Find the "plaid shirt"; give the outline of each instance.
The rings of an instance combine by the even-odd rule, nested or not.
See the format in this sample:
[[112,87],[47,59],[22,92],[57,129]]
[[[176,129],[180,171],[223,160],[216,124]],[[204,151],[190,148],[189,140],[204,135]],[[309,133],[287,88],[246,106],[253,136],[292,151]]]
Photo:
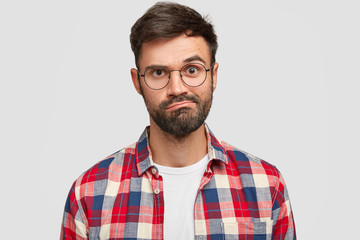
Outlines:
[[[60,239],[163,239],[164,208],[163,187],[162,179],[153,163],[148,142],[146,129],[137,143],[117,152],[95,165],[79,177],[72,186],[66,202]],[[210,160],[202,178],[194,206],[195,234],[194,239],[275,239],[296,240],[294,221],[289,199],[284,180],[278,170],[272,165],[266,162],[216,139],[206,126],[208,137],[208,153]]]

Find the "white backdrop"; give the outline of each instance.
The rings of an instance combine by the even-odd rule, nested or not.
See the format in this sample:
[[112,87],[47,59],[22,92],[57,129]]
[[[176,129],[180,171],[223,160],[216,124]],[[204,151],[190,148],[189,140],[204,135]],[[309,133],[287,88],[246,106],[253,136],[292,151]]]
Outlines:
[[[276,165],[284,175],[289,189],[299,239],[354,239],[359,233],[359,192],[358,181],[359,153],[359,66],[360,62],[359,5],[357,1],[190,1],[177,1],[189,5],[201,13],[210,15],[219,39],[218,61],[220,65],[217,90],[214,94],[214,103],[207,122],[217,137]],[[44,1],[29,1],[1,1],[0,6],[0,36],[1,172],[1,226],[3,239],[58,239],[65,200],[72,183],[81,173],[106,156],[136,141],[149,121],[142,99],[133,88],[129,69],[134,66],[134,59],[130,49],[129,36],[131,26],[155,1]]]

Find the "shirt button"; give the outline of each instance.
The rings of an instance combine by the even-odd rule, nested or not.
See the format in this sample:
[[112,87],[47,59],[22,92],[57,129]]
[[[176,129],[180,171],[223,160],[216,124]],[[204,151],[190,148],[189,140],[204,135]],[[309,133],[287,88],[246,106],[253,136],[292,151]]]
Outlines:
[[154,174],[154,176],[157,172],[156,168],[152,168],[151,172],[152,170],[152,174]]
[[160,192],[160,191],[157,187],[154,191],[155,194],[159,194]]

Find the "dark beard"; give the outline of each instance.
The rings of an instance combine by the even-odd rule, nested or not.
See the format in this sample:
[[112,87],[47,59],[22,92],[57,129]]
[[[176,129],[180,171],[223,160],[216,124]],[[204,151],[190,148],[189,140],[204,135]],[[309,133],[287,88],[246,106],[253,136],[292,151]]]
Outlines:
[[[198,129],[204,122],[207,117],[211,107],[212,101],[212,90],[209,97],[203,101],[196,95],[180,95],[164,101],[160,104],[158,109],[153,109],[149,108],[145,98],[144,99],[150,115],[154,121],[164,132],[168,133],[173,136],[178,137],[184,137],[188,135]],[[196,108],[194,109],[186,107],[177,109],[169,113],[166,112],[167,106],[176,102],[180,102],[182,101],[190,101],[196,103]]]

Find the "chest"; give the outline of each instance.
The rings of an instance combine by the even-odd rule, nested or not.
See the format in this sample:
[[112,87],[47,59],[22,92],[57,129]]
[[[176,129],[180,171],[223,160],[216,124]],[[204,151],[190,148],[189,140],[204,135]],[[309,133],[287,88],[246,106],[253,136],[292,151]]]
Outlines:
[[[239,174],[229,174],[229,169],[216,168],[210,172],[206,172],[202,177],[194,195],[193,210],[194,239],[255,239],[271,239],[271,231],[272,227],[271,216],[272,203],[270,189],[256,185],[250,176],[243,176]],[[164,187],[163,178],[152,174],[148,174],[141,177],[133,177],[120,183],[119,187],[110,189],[106,186],[107,196],[113,196],[104,199],[97,213],[101,215],[101,223],[97,222],[93,211],[88,213],[90,239],[120,239],[124,238],[143,239],[163,239],[164,229],[166,198],[166,190],[170,186]],[[182,206],[180,199],[177,203],[180,210]],[[92,206],[101,204],[92,202]]]

